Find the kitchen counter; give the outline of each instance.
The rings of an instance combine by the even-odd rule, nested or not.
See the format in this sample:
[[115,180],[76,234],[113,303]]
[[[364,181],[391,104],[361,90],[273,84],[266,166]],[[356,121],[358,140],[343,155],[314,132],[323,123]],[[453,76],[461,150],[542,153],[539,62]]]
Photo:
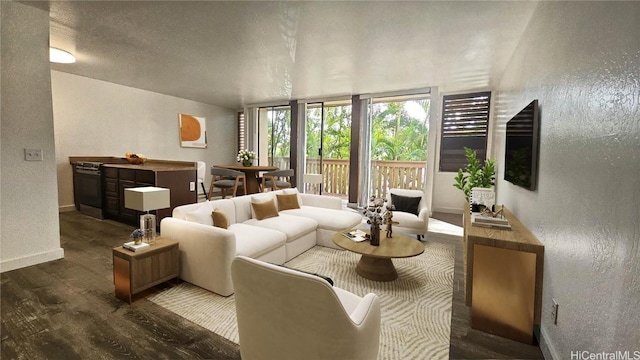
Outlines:
[[[83,208],[81,200],[85,192],[91,192],[93,201],[91,202],[94,212],[99,212],[96,217],[111,219],[132,225],[138,225],[141,212],[124,207],[124,191],[128,188],[153,186],[165,188],[170,190],[170,207],[151,211],[158,217],[157,224],[165,217],[170,216],[174,207],[197,202],[196,186],[197,182],[197,162],[166,160],[147,159],[145,163],[137,165],[129,164],[125,158],[102,156],[74,156],[68,158],[74,169],[74,201],[79,210]],[[99,171],[92,175],[84,174],[78,174],[75,170],[80,162],[92,162],[102,164]],[[86,180],[81,184],[75,179]]]
[[73,164],[84,161],[91,162],[97,162],[102,163],[104,167],[108,167],[128,169],[135,169],[157,171],[181,171],[187,169],[197,169],[197,162],[180,161],[170,160],[163,160],[149,159],[143,164],[137,165],[129,164],[125,158],[102,156],[74,156],[69,158],[69,162]]

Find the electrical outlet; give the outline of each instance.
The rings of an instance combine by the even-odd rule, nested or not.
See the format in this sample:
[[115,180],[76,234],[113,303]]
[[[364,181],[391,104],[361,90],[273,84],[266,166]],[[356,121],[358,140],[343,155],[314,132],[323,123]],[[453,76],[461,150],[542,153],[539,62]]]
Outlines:
[[189,184],[190,188],[189,186],[190,191],[195,191],[195,182],[190,182],[190,186]]
[[552,320],[554,325],[557,325],[558,315],[558,309],[559,305],[557,301],[557,300],[552,298],[552,309],[551,314]]
[[24,149],[25,157],[25,161],[43,161],[43,150],[41,149]]

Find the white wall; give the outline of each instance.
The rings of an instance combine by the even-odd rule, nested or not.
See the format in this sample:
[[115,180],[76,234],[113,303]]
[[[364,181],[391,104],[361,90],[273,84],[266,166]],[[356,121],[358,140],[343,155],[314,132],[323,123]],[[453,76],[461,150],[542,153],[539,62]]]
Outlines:
[[[571,359],[571,351],[609,352],[618,351],[640,351],[640,35],[640,2],[540,2],[500,82],[496,106],[497,119],[495,155],[503,164],[505,122],[533,99],[539,99],[541,131],[538,190],[530,192],[500,180],[497,185],[498,202],[506,204],[545,245],[545,254],[542,320],[543,348],[546,358]],[[559,302],[558,325],[553,325],[550,315],[552,297]],[[502,178],[503,170],[499,168],[498,179]]]
[[[57,71],[51,71],[51,78],[53,97],[53,111],[55,127],[56,162],[57,166],[59,203],[62,210],[73,209],[73,195],[72,172],[68,156],[109,156],[124,157],[126,152],[142,153],[151,159],[160,159],[194,161],[205,161],[208,167],[214,164],[236,163],[236,111],[220,107],[115,84]],[[184,148],[180,147],[178,113],[185,113],[206,118],[208,149]],[[211,178],[207,170],[206,187]]]
[[[64,253],[60,246],[57,187],[55,163],[54,134],[48,53],[49,19],[47,12],[21,3],[2,1],[0,5],[1,19],[0,103],[1,160],[1,220],[0,271],[2,272],[51,260],[62,258]],[[24,148],[43,149],[44,161],[24,161]]]

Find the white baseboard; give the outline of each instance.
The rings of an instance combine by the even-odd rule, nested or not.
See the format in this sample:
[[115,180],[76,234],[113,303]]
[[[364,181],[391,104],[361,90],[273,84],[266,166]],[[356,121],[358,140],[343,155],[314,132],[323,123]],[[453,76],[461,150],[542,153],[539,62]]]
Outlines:
[[58,249],[49,251],[41,253],[29,255],[24,257],[5,260],[0,262],[0,273],[43,263],[64,258],[64,249],[60,248]]
[[550,339],[544,327],[541,326],[540,331],[540,348],[544,356],[545,360],[551,360],[562,359],[558,355],[554,347],[553,346],[552,342],[549,341]]
[[75,205],[61,205],[63,206],[59,206],[59,212],[67,212],[74,211],[76,210]]

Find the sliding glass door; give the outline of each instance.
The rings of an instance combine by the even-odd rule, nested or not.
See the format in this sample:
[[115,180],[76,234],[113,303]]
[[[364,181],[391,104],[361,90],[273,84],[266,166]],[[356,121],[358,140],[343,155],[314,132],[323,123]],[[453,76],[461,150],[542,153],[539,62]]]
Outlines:
[[275,166],[281,169],[286,169],[290,168],[291,121],[291,111],[290,106],[276,106],[259,108],[258,115],[259,130],[258,133],[258,156],[260,165],[266,165]]
[[429,127],[429,111],[430,103],[429,94],[396,97],[374,98],[370,100],[368,114],[368,130],[370,143],[369,155],[364,157],[370,159],[369,174],[368,195],[379,197],[384,197],[390,188],[417,189],[423,190],[426,178],[427,143]]
[[[308,183],[305,187],[305,191],[318,192],[326,195],[339,197],[346,200],[349,192],[349,160],[351,141],[351,100],[313,103],[307,104],[305,117],[306,121],[305,134],[305,175],[319,174],[320,184]],[[307,176],[309,180],[314,176]]]

